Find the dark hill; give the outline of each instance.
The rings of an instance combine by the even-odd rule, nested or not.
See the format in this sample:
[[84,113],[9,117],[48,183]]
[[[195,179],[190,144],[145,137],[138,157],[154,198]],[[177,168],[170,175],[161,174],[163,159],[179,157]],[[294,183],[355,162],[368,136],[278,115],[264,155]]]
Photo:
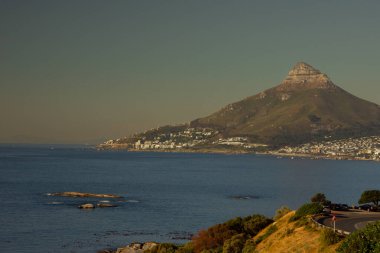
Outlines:
[[295,65],[283,82],[279,85],[263,92],[227,106],[207,117],[196,119],[189,124],[193,127],[204,127],[217,129],[223,137],[246,136],[252,141],[278,145],[287,144],[296,144],[325,138],[329,136],[334,139],[374,135],[380,135],[380,106],[356,97],[337,86],[324,74],[305,63],[301,62]]

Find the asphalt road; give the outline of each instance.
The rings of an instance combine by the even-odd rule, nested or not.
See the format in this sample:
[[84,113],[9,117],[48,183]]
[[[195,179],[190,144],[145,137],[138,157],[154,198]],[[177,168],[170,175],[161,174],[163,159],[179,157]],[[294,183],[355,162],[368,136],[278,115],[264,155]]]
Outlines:
[[315,220],[319,223],[329,227],[333,227],[333,223],[332,218],[334,214],[336,217],[336,229],[346,231],[351,233],[358,229],[365,227],[369,223],[374,222],[380,220],[380,212],[355,211],[351,210],[352,211],[333,211],[331,215],[323,217],[317,217]]

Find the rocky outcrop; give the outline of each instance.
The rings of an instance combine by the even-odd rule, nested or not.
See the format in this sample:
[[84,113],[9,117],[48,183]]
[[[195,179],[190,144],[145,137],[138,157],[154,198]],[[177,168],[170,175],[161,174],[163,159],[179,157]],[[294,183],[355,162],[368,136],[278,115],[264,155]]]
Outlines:
[[97,207],[102,208],[113,207],[117,207],[117,205],[108,203],[99,203],[98,202]]
[[90,203],[85,203],[87,204],[83,204],[78,207],[81,209],[94,209],[95,207],[95,205]]
[[158,243],[152,242],[147,242],[145,243],[132,243],[125,247],[117,249],[116,253],[142,253],[147,250],[149,250],[158,245]]
[[288,91],[293,89],[304,88],[319,88],[323,89],[332,88],[336,88],[336,87],[326,74],[322,73],[308,64],[303,62],[299,62],[290,70],[287,76],[283,81],[278,87],[277,89],[281,91]]
[[92,193],[74,192],[60,192],[56,193],[53,193],[48,195],[55,196],[71,197],[75,197],[86,198],[84,197],[93,198],[122,198],[122,197],[117,195],[111,194],[100,194]]

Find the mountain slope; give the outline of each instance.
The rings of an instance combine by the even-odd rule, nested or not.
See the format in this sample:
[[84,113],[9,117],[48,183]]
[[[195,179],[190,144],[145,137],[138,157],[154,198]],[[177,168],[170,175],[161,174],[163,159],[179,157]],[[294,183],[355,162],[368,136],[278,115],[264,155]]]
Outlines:
[[301,62],[295,65],[283,82],[279,85],[263,92],[227,106],[209,116],[194,120],[189,124],[193,127],[204,127],[217,129],[224,137],[241,136],[247,136],[253,141],[262,142],[277,145],[299,143],[320,139],[329,136],[336,138],[380,134],[380,106],[356,97],[337,86],[324,74],[305,63]]

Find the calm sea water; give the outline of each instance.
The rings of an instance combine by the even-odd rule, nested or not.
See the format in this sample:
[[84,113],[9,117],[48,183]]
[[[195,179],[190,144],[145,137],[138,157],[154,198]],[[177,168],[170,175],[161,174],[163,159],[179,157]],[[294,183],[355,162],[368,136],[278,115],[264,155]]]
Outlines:
[[[131,153],[123,151],[98,151],[88,148],[60,146],[52,149],[48,146],[0,146],[0,252],[95,252],[102,248],[122,246],[134,241],[168,241],[181,243],[198,230],[234,217],[260,213],[272,217],[276,209],[283,205],[295,208],[307,201],[315,192],[324,192],[331,201],[350,204],[356,203],[363,189],[380,188],[380,163],[357,161],[342,161],[291,159],[250,155],[189,154],[171,153]],[[47,193],[62,191],[78,191],[100,193],[113,193],[126,197],[122,202],[116,202],[120,207],[89,210],[78,209],[77,205],[86,202],[98,202],[93,199],[82,200],[48,196]]]

